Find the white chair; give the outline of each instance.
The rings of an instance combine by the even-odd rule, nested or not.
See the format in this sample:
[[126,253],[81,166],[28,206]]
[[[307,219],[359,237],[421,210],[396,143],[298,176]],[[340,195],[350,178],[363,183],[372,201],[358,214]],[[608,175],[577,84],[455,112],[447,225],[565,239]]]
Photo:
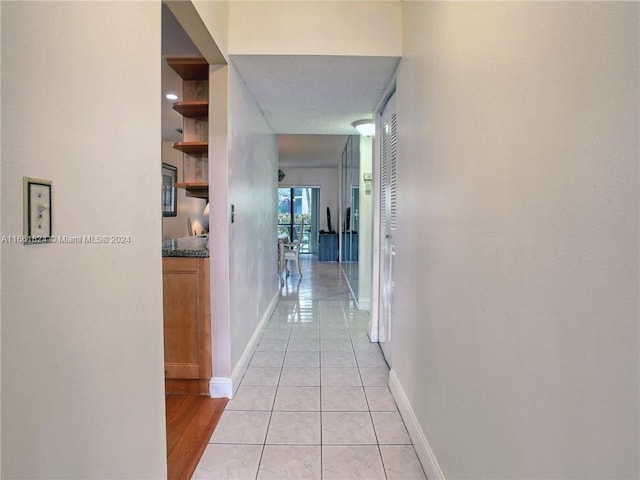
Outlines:
[[[283,266],[286,272],[286,276],[289,277],[289,262],[295,261],[296,265],[296,269],[298,274],[301,279],[302,275],[300,268],[299,259],[300,248],[302,235],[301,233],[296,235],[296,237],[293,241],[289,242],[284,242],[281,247],[282,249],[281,257]],[[301,225],[300,232],[302,232],[304,228],[304,220],[302,220]]]

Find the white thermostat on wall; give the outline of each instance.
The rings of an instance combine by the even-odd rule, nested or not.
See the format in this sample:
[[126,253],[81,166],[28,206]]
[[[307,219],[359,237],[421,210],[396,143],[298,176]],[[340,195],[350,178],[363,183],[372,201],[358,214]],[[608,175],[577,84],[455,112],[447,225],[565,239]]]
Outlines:
[[370,194],[372,190],[372,173],[363,173],[363,179],[365,186],[365,192],[366,194]]
[[23,224],[24,232],[24,244],[33,244],[46,243],[51,240],[52,232],[52,182],[48,180],[39,179],[27,177],[23,177],[23,200],[24,220]]

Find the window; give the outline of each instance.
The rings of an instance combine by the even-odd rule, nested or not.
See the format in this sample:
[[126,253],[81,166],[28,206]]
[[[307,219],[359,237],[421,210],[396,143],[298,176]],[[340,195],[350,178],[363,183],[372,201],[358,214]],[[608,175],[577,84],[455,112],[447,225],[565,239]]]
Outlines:
[[[300,236],[301,246],[300,253],[317,253],[317,243],[318,207],[319,187],[293,187],[291,188],[278,188],[278,235],[288,235],[291,240],[296,240]],[[304,219],[304,230],[300,233],[300,226]]]

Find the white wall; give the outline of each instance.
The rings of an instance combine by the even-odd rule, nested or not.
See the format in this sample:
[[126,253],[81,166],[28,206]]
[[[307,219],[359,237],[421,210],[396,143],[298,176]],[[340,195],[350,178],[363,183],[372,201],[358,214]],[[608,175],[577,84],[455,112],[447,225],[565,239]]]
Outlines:
[[446,478],[639,478],[638,260],[639,4],[604,2],[433,2],[404,2],[403,55],[398,80],[398,220],[393,368]]
[[1,167],[2,235],[22,234],[22,176],[38,177],[53,180],[53,228],[56,235],[129,235],[131,243],[22,245],[2,243],[2,478],[124,479],[166,478],[161,277],[160,140],[160,3],[138,2],[115,3],[75,2],[2,2],[2,163]]
[[[0,341],[0,411],[2,411],[2,342]],[[0,339],[2,338],[2,275],[0,275]],[[0,413],[0,478],[2,477],[2,417]],[[0,61],[0,106],[3,104],[2,99],[2,90],[3,92],[2,83],[2,67],[1,69],[2,62]],[[0,147],[0,185],[2,185],[2,159],[3,149]],[[2,141],[2,134],[3,130],[2,125],[2,116],[0,113],[0,146],[4,144]],[[2,196],[0,193],[0,231],[2,224]],[[3,249],[0,243],[0,271],[1,273],[2,259],[2,255]],[[2,8],[0,4],[0,27],[2,23]],[[1,50],[0,52],[0,60],[1,60]]]
[[[210,244],[211,248],[213,373],[212,392],[213,396],[231,396],[237,386],[231,383],[240,379],[252,347],[252,339],[278,291],[277,269],[276,214],[277,200],[274,193],[277,180],[277,147],[276,136],[272,134],[253,98],[233,65],[212,68],[210,79],[210,93],[211,111],[221,113],[210,118],[210,161],[211,217]],[[230,205],[235,207],[234,223],[231,223]]]
[[380,56],[401,56],[401,3],[397,1],[368,1],[362,2],[336,1],[248,1],[246,2],[230,2],[229,7],[228,49],[230,54],[278,54]]
[[209,78],[209,110],[216,113],[209,116],[209,181],[210,203],[210,231],[209,235],[210,247],[211,312],[212,322],[212,356],[214,384],[219,381],[223,386],[221,391],[213,392],[217,396],[229,396],[228,388],[232,372],[231,358],[230,305],[230,244],[229,173],[228,129],[228,85],[229,81],[228,66],[211,66]]
[[[176,197],[177,201],[177,215],[174,217],[163,217],[162,225],[163,235],[163,239],[172,239],[188,236],[187,218],[192,219],[192,226],[195,232],[200,233],[209,229],[209,217],[202,215],[207,203],[205,199],[190,197],[186,196],[186,190],[178,188]],[[172,146],[173,142],[163,142],[162,147],[162,161],[171,165],[177,167],[178,182],[183,182],[183,154]]]
[[207,60],[210,65],[221,65],[226,64],[226,51],[222,52],[220,46],[226,47],[227,6],[227,1],[210,2],[175,0],[166,0],[162,3],[167,5],[201,55]]
[[192,0],[191,2],[215,43],[220,52],[228,62],[229,12],[229,1]]
[[228,139],[229,159],[229,203],[235,206],[235,222],[230,225],[230,266],[231,364],[235,369],[258,324],[278,290],[277,267],[277,200],[275,193],[277,178],[277,141],[263,117],[254,100],[234,66],[229,65],[229,135]]
[[[328,230],[326,211],[328,206],[330,209],[333,228],[337,231],[339,218],[338,205],[338,189],[339,189],[337,168],[305,168],[281,167],[286,177],[281,181],[277,183],[277,187],[282,188],[300,186],[316,186],[320,188],[319,199],[319,221],[318,226],[319,230]],[[276,196],[275,189],[272,195]]]
[[373,174],[373,137],[359,136],[360,167],[359,170],[359,204],[358,257],[358,305],[360,309],[368,310],[371,304],[372,282],[373,217],[373,190],[366,194],[366,185],[364,181],[364,174]]

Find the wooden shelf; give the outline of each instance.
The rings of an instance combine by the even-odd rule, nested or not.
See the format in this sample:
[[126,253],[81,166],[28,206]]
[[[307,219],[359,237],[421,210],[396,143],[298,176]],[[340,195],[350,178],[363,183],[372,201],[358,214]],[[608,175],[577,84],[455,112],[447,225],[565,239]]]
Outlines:
[[184,117],[193,118],[204,118],[208,117],[208,101],[187,101],[185,102],[178,102],[174,103],[173,108]]
[[169,66],[182,78],[183,90],[182,101],[174,103],[173,107],[183,118],[183,134],[182,141],[173,142],[173,148],[183,153],[183,183],[176,183],[176,187],[184,189],[187,196],[208,199],[209,192],[208,181],[208,141],[209,81],[209,64],[204,58],[184,57],[169,57],[165,59]]
[[205,59],[200,58],[168,57],[166,60],[171,67],[185,80],[208,80],[209,72],[209,64]]
[[174,143],[172,147],[184,153],[190,154],[199,153],[208,153],[208,142],[185,142],[179,141]]
[[180,188],[185,190],[188,197],[201,198],[208,199],[209,195],[209,187],[208,183],[197,183],[176,183],[174,187]]

